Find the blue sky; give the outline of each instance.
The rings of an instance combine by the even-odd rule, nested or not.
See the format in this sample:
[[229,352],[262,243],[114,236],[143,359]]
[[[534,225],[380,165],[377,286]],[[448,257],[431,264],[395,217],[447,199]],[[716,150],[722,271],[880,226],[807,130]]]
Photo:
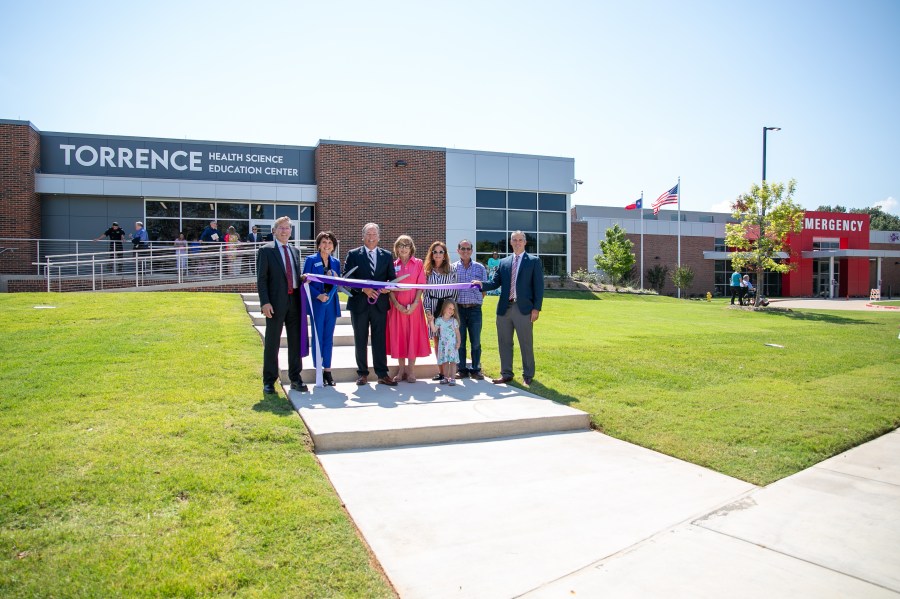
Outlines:
[[643,193],[649,202],[681,179],[684,209],[721,210],[761,177],[763,125],[783,127],[768,136],[767,178],[772,181],[798,180],[797,200],[808,209],[827,203],[856,207],[879,205],[900,214],[900,4],[897,0],[710,2],[691,1],[571,2],[268,2],[0,2],[5,27],[0,42],[0,118],[30,120],[39,130],[313,146],[320,138],[574,157],[582,185],[572,204],[626,205]]

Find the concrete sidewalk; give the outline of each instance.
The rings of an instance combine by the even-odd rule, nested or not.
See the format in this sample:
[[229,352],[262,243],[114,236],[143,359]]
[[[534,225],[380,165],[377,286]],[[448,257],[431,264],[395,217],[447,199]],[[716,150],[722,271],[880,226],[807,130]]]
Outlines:
[[[460,442],[338,451],[319,451],[319,458],[340,497],[401,597],[759,597],[900,597],[900,430],[763,488],[595,432],[582,430]],[[291,400],[314,426],[335,427],[340,420],[359,428],[370,417],[381,431],[392,417],[400,430],[420,418],[443,417],[434,410],[457,404],[471,408],[527,398],[557,406],[513,388],[473,382],[451,389],[420,382],[397,389],[384,387],[316,389],[310,394],[290,393]]]
[[880,308],[870,304],[872,303],[867,299],[838,299],[794,298],[782,298],[770,299],[770,306],[774,307],[794,309],[827,310],[841,310],[885,312],[884,306]]
[[[452,388],[423,380],[437,370],[432,355],[416,365],[418,383],[393,386],[344,382],[332,388],[310,388],[310,394],[284,389],[309,430],[324,469],[401,598],[618,597],[900,597],[900,431],[896,431],[764,488],[589,430],[589,415],[508,385],[466,379]],[[356,380],[351,344],[335,348],[335,379]],[[253,297],[245,297],[252,319]]]

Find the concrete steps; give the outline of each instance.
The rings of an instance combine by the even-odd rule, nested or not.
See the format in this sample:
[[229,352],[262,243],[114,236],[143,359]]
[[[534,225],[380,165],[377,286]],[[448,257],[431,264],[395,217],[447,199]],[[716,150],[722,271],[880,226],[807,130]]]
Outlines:
[[[355,383],[358,375],[355,357],[355,347],[351,341],[351,345],[337,345],[333,347],[332,358],[332,376],[336,382],[340,383],[344,382]],[[433,353],[426,357],[418,358],[416,362],[415,373],[417,379],[429,378],[438,372],[436,359]],[[288,356],[286,347],[279,350],[279,365],[282,384],[289,384],[288,369]],[[301,375],[304,381],[308,383],[315,380],[315,372],[311,355],[303,358],[303,368]],[[372,364],[371,347],[368,347],[367,358],[370,372],[367,378],[373,383],[377,379]],[[388,356],[388,366],[391,373],[397,372],[398,361]]]
[[[352,327],[349,322],[346,324],[339,324],[335,327],[335,331],[333,341],[334,346],[354,345],[354,339]],[[262,337],[265,333],[265,324],[257,325],[254,318],[254,326]],[[281,348],[287,347],[287,338],[286,331],[282,331],[281,340]]]
[[[478,440],[534,434],[589,430],[590,420],[586,413],[539,397],[512,386],[491,384],[489,380],[462,379],[453,386],[438,384],[430,379],[439,371],[434,354],[417,359],[415,369],[416,383],[400,382],[393,387],[376,383],[377,378],[372,365],[371,347],[368,349],[369,385],[356,386],[357,369],[350,316],[343,316],[336,327],[332,361],[332,377],[339,384],[335,387],[314,387],[315,373],[311,357],[304,358],[301,376],[310,389],[306,394],[290,390],[289,383],[286,335],[282,332],[282,348],[279,352],[280,377],[286,396],[303,419],[318,452],[327,452]],[[255,294],[242,294],[245,305],[259,335],[264,335],[265,323]],[[397,373],[398,361],[388,356],[388,366],[391,374]]]
[[411,384],[401,382],[395,387],[371,384],[359,388],[353,383],[343,383],[331,388],[310,388],[310,393],[290,392],[290,400],[305,422],[318,452],[442,443],[513,436],[538,433],[589,429],[588,414],[511,387],[494,385],[487,381],[464,379],[452,387],[424,380]]

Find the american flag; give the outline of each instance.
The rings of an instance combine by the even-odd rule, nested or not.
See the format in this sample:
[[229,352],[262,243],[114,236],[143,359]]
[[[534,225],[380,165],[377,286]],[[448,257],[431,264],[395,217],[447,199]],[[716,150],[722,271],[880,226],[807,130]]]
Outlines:
[[665,192],[656,199],[652,205],[654,214],[657,215],[663,205],[678,203],[678,183],[676,186]]

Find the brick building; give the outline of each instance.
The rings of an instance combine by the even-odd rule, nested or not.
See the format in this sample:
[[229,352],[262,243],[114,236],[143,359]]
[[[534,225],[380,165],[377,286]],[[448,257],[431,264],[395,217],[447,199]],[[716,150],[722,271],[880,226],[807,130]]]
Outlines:
[[[642,253],[640,212],[613,207],[570,205],[576,186],[573,158],[368,143],[322,140],[315,146],[292,146],[43,132],[27,121],[0,120],[0,291],[39,289],[40,269],[33,265],[48,255],[105,251],[106,242],[92,242],[116,220],[129,233],[142,220],[153,243],[172,242],[182,230],[188,239],[196,238],[209,221],[216,218],[222,231],[233,225],[243,239],[253,225],[267,233],[274,218],[287,214],[295,223],[294,239],[311,243],[318,231],[332,229],[340,241],[339,255],[361,243],[361,226],[371,220],[382,225],[382,245],[389,248],[399,234],[410,234],[420,247],[444,239],[452,249],[464,237],[475,242],[476,258],[485,262],[493,251],[506,256],[510,231],[525,231],[527,251],[539,256],[548,275],[594,267],[592,259],[607,228],[619,222],[626,230],[644,267],[636,271],[635,279],[656,265],[676,267],[679,225],[676,210],[644,211]],[[900,293],[900,233],[869,231],[868,220],[852,215],[808,213],[804,232],[795,239],[799,269],[788,275],[768,275],[763,287],[768,295],[865,295],[879,283],[886,292]],[[681,211],[681,261],[696,272],[691,294],[726,293],[731,264],[723,241],[729,214]],[[674,295],[671,280],[661,292]]]
[[527,233],[527,250],[540,256],[549,275],[568,271],[571,242],[568,213],[575,184],[573,158],[324,140],[311,147],[43,132],[27,121],[0,120],[0,249],[0,290],[29,288],[16,282],[22,274],[37,277],[34,263],[48,255],[87,251],[104,252],[105,242],[91,242],[116,221],[130,234],[136,221],[143,221],[152,242],[172,242],[182,230],[190,241],[212,220],[217,220],[222,231],[233,225],[243,239],[254,225],[266,233],[275,217],[288,215],[295,223],[294,239],[311,242],[319,230],[334,230],[343,253],[361,243],[361,227],[370,220],[382,225],[382,245],[389,248],[399,234],[410,234],[420,247],[443,239],[453,248],[462,237],[475,241],[477,259],[486,260],[494,250],[506,255],[509,232],[520,229]]
[[[867,297],[871,289],[880,288],[884,295],[900,295],[900,232],[869,231],[869,215],[813,212],[805,212],[803,232],[791,238],[790,243],[797,268],[786,274],[766,273],[763,290],[766,295],[802,297],[818,296],[839,297]],[[599,252],[599,241],[604,238],[607,229],[619,223],[633,243],[637,260],[635,279],[640,283],[641,245],[641,229],[643,225],[643,257],[644,287],[650,287],[646,272],[656,266],[667,266],[670,274],[677,264],[679,226],[677,210],[664,208],[656,215],[644,208],[643,223],[639,211],[615,207],[577,205],[572,208],[572,270],[595,270],[593,256]],[[704,295],[708,292],[727,296],[731,269],[730,254],[725,245],[725,224],[733,221],[731,214],[681,210],[681,263],[691,267],[696,276],[687,294]],[[661,293],[673,296],[676,290],[668,277]]]

